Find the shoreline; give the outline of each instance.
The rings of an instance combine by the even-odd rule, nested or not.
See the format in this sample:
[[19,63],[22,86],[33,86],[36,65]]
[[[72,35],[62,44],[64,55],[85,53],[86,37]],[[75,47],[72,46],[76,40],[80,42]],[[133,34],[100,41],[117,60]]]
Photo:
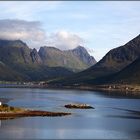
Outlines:
[[[135,96],[140,95],[140,86],[138,85],[123,85],[115,84],[112,84],[108,85],[98,85],[94,86],[88,85],[76,85],[72,86],[52,85],[46,85],[40,86],[36,85],[30,86],[21,86],[21,88],[33,88],[50,89],[59,89],[66,90],[64,89],[73,90],[81,90],[94,91],[107,92],[113,95],[113,93],[115,93],[114,95],[122,95],[126,96],[130,95],[131,96]],[[22,117],[32,117],[39,116],[43,117],[48,116],[52,117],[63,116],[70,115],[73,113],[63,112],[51,112],[47,111],[33,110],[27,110],[23,108],[12,107],[8,106],[7,104],[7,108],[9,107],[9,108],[13,110],[14,111],[5,111],[1,110],[0,115],[0,119],[12,119]],[[14,87],[12,85],[12,88],[19,88],[20,87],[15,85]],[[6,99],[5,98],[1,98],[1,100],[6,101]],[[10,86],[6,87],[2,87],[5,88],[11,88]]]
[[71,89],[84,90],[99,91],[115,92],[122,92],[134,94],[140,94],[140,85],[136,85],[124,84],[114,84],[98,85],[72,85],[68,86],[58,85],[51,85],[47,84],[43,85],[36,85],[38,84],[32,85],[15,85],[17,84],[13,85],[8,85],[6,84],[2,85],[1,83],[0,88],[35,88],[50,89]]
[[51,85],[50,87],[50,85],[43,88],[54,89],[65,89],[80,90],[95,91],[103,92],[107,92],[111,94],[118,95],[118,93],[121,95],[140,95],[140,86],[138,85],[115,85],[115,87],[113,83],[112,85],[92,85],[94,86],[89,85],[73,86],[53,86]]
[[8,119],[13,118],[24,117],[28,117],[43,116],[41,117],[49,116],[53,117],[62,116],[70,115],[73,113],[63,112],[52,112],[48,111],[34,110],[30,110],[23,108],[10,106],[6,104],[1,104],[0,107],[0,119]]
[[12,119],[22,117],[35,117],[39,116],[44,117],[57,117],[71,115],[71,113],[61,112],[55,112],[41,111],[35,110],[37,111],[33,110],[35,111],[29,110],[21,112],[8,112],[0,113],[0,119]]

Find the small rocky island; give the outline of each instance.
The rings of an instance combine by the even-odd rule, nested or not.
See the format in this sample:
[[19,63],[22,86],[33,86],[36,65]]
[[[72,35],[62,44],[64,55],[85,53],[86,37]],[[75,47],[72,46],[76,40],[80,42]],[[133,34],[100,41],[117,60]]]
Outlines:
[[87,104],[68,104],[64,106],[67,108],[74,109],[93,109],[95,108]]
[[51,112],[45,111],[33,110],[29,110],[17,107],[8,106],[7,104],[1,104],[0,107],[0,119],[7,119],[21,117],[27,117],[42,116],[55,116],[53,117],[58,116],[72,115],[70,114],[72,113],[60,112]]

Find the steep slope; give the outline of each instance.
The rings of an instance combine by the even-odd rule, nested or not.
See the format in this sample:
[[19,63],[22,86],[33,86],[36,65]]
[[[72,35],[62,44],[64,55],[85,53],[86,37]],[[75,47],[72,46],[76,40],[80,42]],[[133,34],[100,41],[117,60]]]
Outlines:
[[[27,80],[46,80],[52,78],[57,78],[62,77],[73,74],[72,70],[73,71],[80,71],[89,67],[95,63],[96,63],[95,59],[89,55],[85,48],[80,46],[75,49],[66,51],[62,51],[56,48],[52,47],[41,47],[38,53],[36,49],[31,49],[27,46],[28,45],[20,40],[13,40],[15,41],[7,40],[0,40],[0,61],[5,65],[1,65],[0,78],[0,80],[11,80],[9,79],[16,80],[20,80],[18,79]],[[10,74],[5,74],[8,73]]]
[[6,64],[13,67],[16,67],[17,65],[23,67],[21,68],[28,66],[37,67],[41,65],[47,66],[50,67],[62,67],[67,68],[74,71],[80,71],[85,69],[91,66],[96,63],[95,59],[91,56],[88,53],[85,48],[80,46],[72,50],[64,51],[62,51],[56,48],[52,47],[41,47],[38,53],[36,49],[30,49],[25,43],[20,40],[11,41],[9,40],[0,40],[0,61],[1,61]]
[[34,48],[30,53],[31,58],[33,63],[42,64],[42,61],[36,49]]
[[117,48],[113,49],[106,54],[97,64],[86,71],[88,73],[92,73],[92,76],[97,77],[98,77],[110,74],[116,72],[120,71],[122,69],[131,63],[135,60],[140,56],[140,35],[138,36],[123,46],[121,46]]
[[[0,78],[0,80],[8,79],[9,76],[10,77],[9,80],[16,81],[14,80],[19,80],[19,78],[23,80],[37,80],[54,78],[63,76],[67,75],[72,74],[72,72],[64,68],[59,67],[55,68],[49,68],[48,66],[44,65],[36,49],[31,49],[23,42],[19,40],[12,41],[8,40],[0,40],[0,59],[1,63],[5,64],[5,66],[1,65]],[[7,78],[2,78],[5,77]],[[10,74],[7,74],[8,73]]]
[[110,68],[111,68],[115,71],[116,71],[120,70],[126,66],[131,63],[140,56],[140,35],[139,35],[127,43],[123,46],[121,46],[117,48],[113,49],[106,54],[103,58],[98,64],[97,66],[104,66]]
[[122,84],[140,84],[140,58],[137,59],[129,65],[119,72],[114,75],[109,82],[117,83]]
[[28,79],[29,79],[29,77],[25,77],[25,76],[13,70],[0,61],[0,80],[3,81],[18,81],[16,80],[21,81],[22,81],[23,78]]
[[72,50],[70,50],[71,52],[86,64],[89,66],[93,66],[92,65],[96,64],[96,61],[94,57],[89,55],[89,54],[85,48],[81,46],[78,46],[78,47]]
[[76,74],[66,79],[59,81],[57,82],[60,82],[64,84],[70,84],[81,83],[85,83],[93,81],[97,78],[103,77],[118,72],[137,59],[140,55],[140,35],[138,35],[138,36],[127,43],[123,46],[121,46],[117,48],[113,49],[106,54],[100,61],[93,66],[86,70],[82,72]]
[[79,47],[76,48],[72,50],[62,51],[56,48],[52,47],[41,47],[39,51],[39,56],[40,56],[42,60],[44,65],[46,65],[50,67],[56,67],[56,66],[60,67],[64,67],[76,72],[79,71],[83,70],[95,64],[96,62],[94,58],[88,54],[88,53],[84,47],[79,46]]
[[34,52],[38,52],[34,49],[33,50],[28,47],[25,43],[20,40],[11,41],[9,40],[0,40],[0,60],[6,64],[11,65],[19,65],[28,64],[30,65],[36,63],[40,63],[41,58],[37,58],[39,57],[37,53]]

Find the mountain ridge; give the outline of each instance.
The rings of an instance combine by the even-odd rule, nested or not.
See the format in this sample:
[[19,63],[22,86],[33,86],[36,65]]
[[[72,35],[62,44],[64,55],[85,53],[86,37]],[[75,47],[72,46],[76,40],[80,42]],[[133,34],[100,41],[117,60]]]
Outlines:
[[[115,48],[109,51],[101,60],[91,67],[83,71],[73,75],[72,76],[67,78],[67,79],[62,79],[60,82],[60,83],[65,84],[80,84],[92,83],[96,84],[96,82],[99,83],[100,81],[104,81],[104,77],[109,77],[114,74],[117,73],[133,62],[138,58],[140,57],[140,35],[139,35],[133,39],[122,46]],[[70,80],[67,80],[68,78]],[[57,81],[56,82],[57,84]]]
[[[72,54],[73,55],[69,55],[63,51],[60,50],[54,47],[46,47],[44,48],[48,51],[46,52],[43,50],[42,52],[44,53],[45,52],[45,56],[47,56],[44,61],[42,58],[42,54],[40,54],[40,49],[38,52],[35,48],[33,49],[29,48],[29,47],[27,44],[20,40],[13,40],[15,41],[8,40],[4,40],[0,39],[0,61],[5,64],[5,69],[10,72],[10,70],[14,71],[16,73],[20,73],[21,75],[25,75],[26,78],[24,79],[23,77],[23,80],[28,80],[26,79],[35,80],[41,80],[41,79],[45,80],[44,76],[45,78],[46,76],[46,80],[51,77],[57,77],[57,71],[59,76],[59,77],[68,75],[73,73],[73,71],[79,71],[85,69],[91,65],[86,64],[81,60],[77,57]],[[61,66],[59,63],[59,57],[61,58],[60,61],[64,60],[64,62],[68,59],[67,65],[64,65],[63,62]],[[4,67],[2,67],[1,71],[4,70]],[[49,58],[51,58],[50,60],[52,61],[48,62]],[[49,64],[53,64],[54,61],[55,63],[56,64],[52,65]],[[71,66],[71,62],[73,64],[74,62],[74,65]],[[81,69],[76,69],[78,67]],[[17,78],[13,79],[15,81],[16,79]],[[56,55],[59,56],[57,58]],[[67,58],[66,60],[64,59]],[[72,59],[73,61],[70,60]],[[0,78],[1,80],[1,75]],[[49,54],[48,52],[49,50]],[[40,74],[40,78],[39,76]]]
[[[64,67],[74,71],[77,72],[85,69],[95,64],[96,62],[96,60],[86,52],[86,55],[85,58],[87,61],[85,61],[81,58],[80,57],[80,56],[74,54],[76,53],[72,52],[77,49],[78,48],[76,48],[72,50],[67,50],[63,51],[59,49],[53,47],[49,47],[45,46],[39,49],[39,54],[42,59],[43,63],[51,67],[58,66]],[[88,61],[89,57],[90,58],[92,58],[91,62]],[[83,54],[82,53],[84,54],[85,52],[84,53],[83,51],[79,53]]]

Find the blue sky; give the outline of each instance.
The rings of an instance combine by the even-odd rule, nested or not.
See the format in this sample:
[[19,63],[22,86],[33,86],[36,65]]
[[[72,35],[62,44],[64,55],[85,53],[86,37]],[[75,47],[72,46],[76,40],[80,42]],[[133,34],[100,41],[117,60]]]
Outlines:
[[29,44],[32,48],[34,47],[38,49],[40,46],[47,45],[55,46],[61,49],[71,49],[77,46],[78,44],[83,45],[88,49],[89,53],[95,57],[95,59],[99,60],[111,49],[117,47],[126,43],[133,38],[140,34],[140,2],[138,1],[82,1],[26,1],[19,2],[17,1],[0,1],[0,10],[1,8],[0,17],[0,38],[15,39],[21,39]]

